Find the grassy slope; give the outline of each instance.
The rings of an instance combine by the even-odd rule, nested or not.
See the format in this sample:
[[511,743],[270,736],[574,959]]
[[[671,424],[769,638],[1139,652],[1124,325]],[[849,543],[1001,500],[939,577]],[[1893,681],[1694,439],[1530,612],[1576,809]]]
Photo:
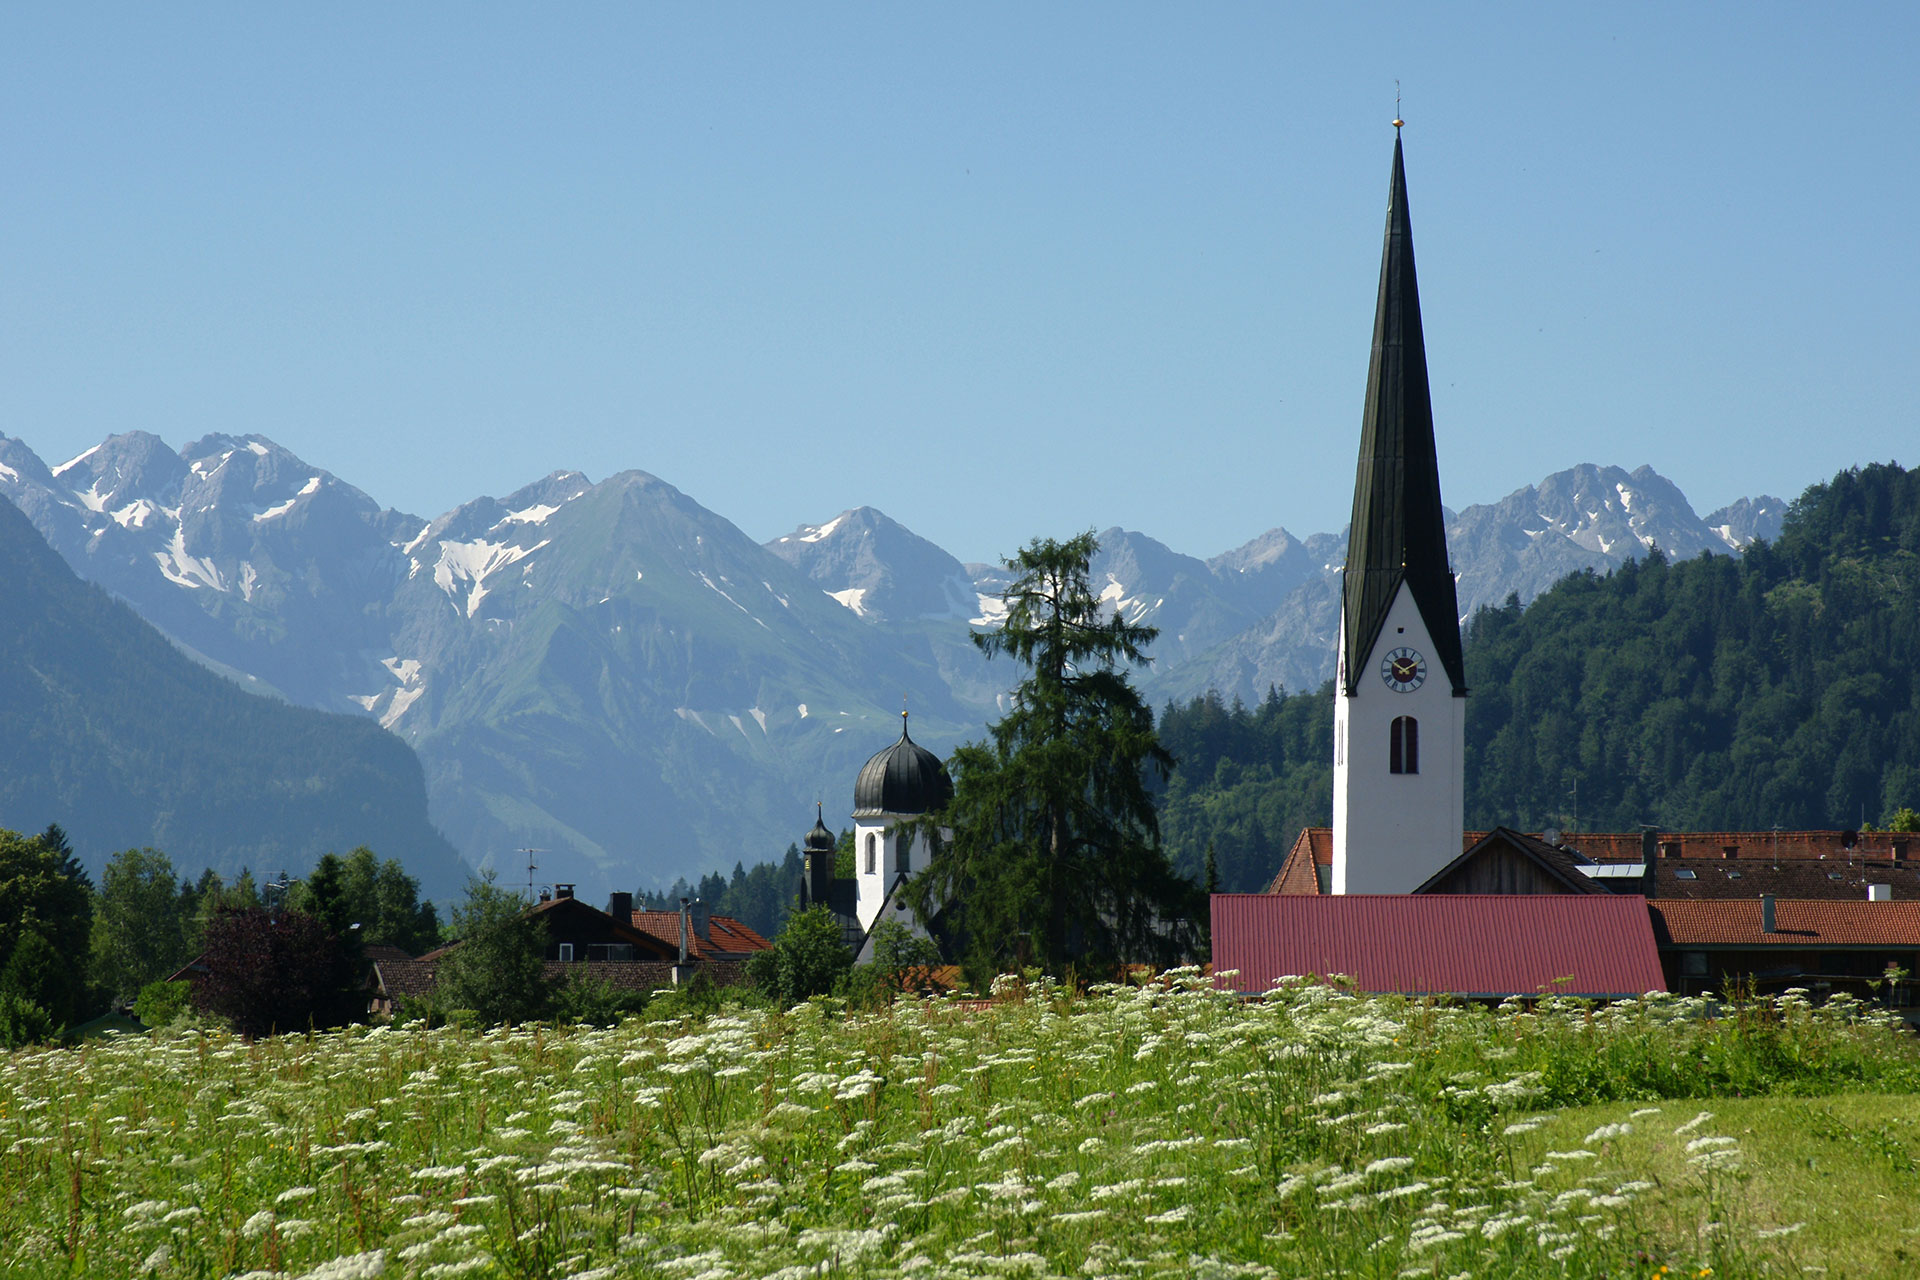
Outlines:
[[[1804,1268],[1833,1277],[1920,1275],[1920,1099],[1910,1095],[1846,1093],[1812,1097],[1723,1098],[1663,1104],[1659,1116],[1627,1121],[1637,1103],[1573,1108],[1553,1115],[1538,1131],[1525,1135],[1524,1159],[1543,1161],[1547,1151],[1580,1146],[1583,1137],[1605,1125],[1629,1121],[1636,1131],[1604,1145],[1598,1154],[1624,1177],[1655,1181],[1663,1234],[1673,1240],[1695,1239],[1694,1252],[1703,1254],[1708,1222],[1724,1220],[1728,1236],[1744,1242],[1747,1265],[1757,1268],[1770,1263],[1788,1272]],[[1714,1116],[1693,1133],[1710,1132],[1736,1136],[1744,1155],[1739,1168],[1723,1176],[1717,1202],[1701,1193],[1685,1147],[1694,1135],[1672,1133],[1704,1110]]]

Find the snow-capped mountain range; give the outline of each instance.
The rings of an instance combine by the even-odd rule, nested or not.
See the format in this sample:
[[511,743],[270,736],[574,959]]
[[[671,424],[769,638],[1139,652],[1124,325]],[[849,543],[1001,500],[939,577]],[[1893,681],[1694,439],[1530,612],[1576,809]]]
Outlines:
[[[517,880],[532,857],[539,881],[574,880],[584,894],[663,882],[683,873],[774,858],[810,824],[813,799],[844,810],[857,765],[897,734],[904,697],[915,738],[939,752],[981,732],[1018,673],[988,666],[966,637],[997,619],[1004,569],[962,563],[872,507],[849,511],[761,546],[663,481],[635,470],[597,482],[562,470],[502,498],[479,498],[431,520],[393,510],[261,436],[210,436],[179,449],[134,431],[50,468],[21,441],[0,436],[0,489],[80,575],[119,595],[187,652],[249,687],[304,705],[369,715],[413,745],[425,767],[435,820],[470,861]],[[1093,585],[1120,613],[1162,630],[1142,686],[1156,701],[1216,689],[1253,700],[1271,684],[1310,689],[1330,675],[1344,533],[1294,537],[1280,528],[1206,561],[1180,554],[1140,532],[1104,531]],[[1652,471],[1583,465],[1451,518],[1450,541],[1466,612],[1516,593],[1526,600],[1570,570],[1612,567],[1656,544],[1674,556],[1733,550],[1778,531],[1786,504],[1763,496],[1699,518],[1676,488]]]

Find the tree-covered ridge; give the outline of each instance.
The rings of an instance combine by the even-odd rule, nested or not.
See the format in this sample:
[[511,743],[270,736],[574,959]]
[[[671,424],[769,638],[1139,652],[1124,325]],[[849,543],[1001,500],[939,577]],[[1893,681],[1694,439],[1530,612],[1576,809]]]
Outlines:
[[1808,490],[1793,506],[1777,544],[1754,546],[1742,560],[1706,557],[1674,565],[1655,553],[1606,576],[1572,575],[1523,610],[1512,604],[1476,616],[1469,641],[1468,823],[1625,829],[1644,821],[1677,830],[1849,827],[1880,819],[1920,796],[1920,475],[1888,464],[1847,471]]
[[1178,762],[1159,805],[1162,833],[1177,871],[1204,885],[1209,883],[1208,855],[1213,856],[1212,886],[1223,892],[1254,892],[1268,883],[1301,827],[1327,824],[1331,810],[1332,766],[1332,682],[1315,693],[1287,696],[1273,689],[1257,709],[1224,702],[1217,692],[1162,709],[1159,728],[1162,741]]
[[[1517,600],[1477,613],[1468,628],[1467,824],[1627,831],[1644,822],[1675,830],[1834,828],[1886,821],[1920,796],[1920,473],[1877,463],[1809,488],[1793,506],[1777,543],[1755,543],[1741,559],[1706,555],[1675,564],[1656,551],[1605,575],[1572,574],[1523,608]],[[1265,883],[1301,826],[1328,824],[1331,811],[1330,689],[1310,694],[1272,695],[1258,708],[1224,705],[1216,695],[1164,710],[1159,732],[1179,763],[1160,806],[1163,837],[1181,870],[1199,876],[1211,843],[1222,890],[1253,890]]]
[[165,849],[183,867],[209,866],[228,876],[247,864],[305,870],[324,851],[373,843],[399,857],[432,892],[451,894],[466,876],[458,855],[429,821],[421,765],[405,744],[367,719],[298,708],[247,692],[187,658],[152,627],[97,586],[81,583],[14,506],[0,499],[0,805],[0,824],[32,831],[55,821],[65,826],[84,866],[97,873],[112,850],[149,845]]

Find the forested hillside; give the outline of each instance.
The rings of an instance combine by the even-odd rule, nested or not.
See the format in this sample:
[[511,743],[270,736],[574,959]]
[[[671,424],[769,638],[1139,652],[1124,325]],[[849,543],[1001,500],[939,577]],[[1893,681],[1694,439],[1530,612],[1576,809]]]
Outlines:
[[[1516,601],[1478,613],[1468,627],[1467,823],[1476,829],[1503,823],[1528,829],[1630,830],[1642,822],[1677,830],[1853,827],[1920,800],[1920,474],[1889,463],[1847,471],[1801,495],[1775,544],[1753,546],[1742,559],[1707,555],[1675,564],[1656,553],[1606,575],[1573,574],[1523,608]],[[1211,842],[1223,891],[1258,889],[1301,826],[1330,822],[1331,691],[1270,698],[1257,709],[1223,706],[1217,697],[1166,708],[1160,729],[1180,763],[1161,809],[1163,836],[1182,869],[1199,877]]]
[[141,845],[162,848],[183,871],[305,871],[321,854],[367,844],[398,857],[432,894],[452,895],[466,879],[467,867],[429,822],[422,768],[407,746],[370,720],[298,708],[251,694],[188,659],[124,605],[77,579],[15,507],[0,499],[0,827],[39,831],[53,822],[65,827],[86,870],[98,876],[111,852]]
[[1877,464],[1812,487],[1795,503],[1777,543],[1753,548],[1740,560],[1705,557],[1673,565],[1656,556],[1606,576],[1573,575],[1528,606],[1484,611],[1474,619],[1468,649],[1468,821],[1574,826],[1574,787],[1578,785],[1578,827],[1626,830],[1643,821],[1671,829],[1853,827],[1920,799],[1920,472]]

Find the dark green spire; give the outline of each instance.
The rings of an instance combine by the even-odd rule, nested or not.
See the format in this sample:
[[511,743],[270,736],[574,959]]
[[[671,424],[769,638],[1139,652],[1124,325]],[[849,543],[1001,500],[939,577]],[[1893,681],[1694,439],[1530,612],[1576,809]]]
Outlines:
[[1456,697],[1466,694],[1455,583],[1448,558],[1401,144],[1396,130],[1389,204],[1344,583],[1344,692],[1354,693],[1401,582],[1407,582]]

